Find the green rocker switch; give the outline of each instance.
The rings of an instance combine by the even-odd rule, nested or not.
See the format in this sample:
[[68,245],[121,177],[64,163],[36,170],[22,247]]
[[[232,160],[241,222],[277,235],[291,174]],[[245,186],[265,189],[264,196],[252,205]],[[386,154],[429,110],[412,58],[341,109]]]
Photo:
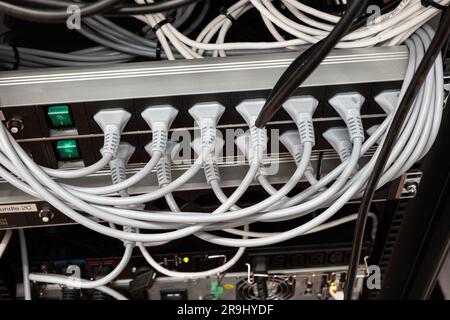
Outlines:
[[53,106],[49,107],[48,111],[48,115],[53,126],[56,127],[66,127],[73,126],[73,123],[71,115],[69,110],[69,106],[67,105],[60,105],[56,106]]
[[57,149],[59,155],[61,160],[68,160],[77,159],[80,157],[76,140],[64,140],[60,141],[57,141],[56,149]]

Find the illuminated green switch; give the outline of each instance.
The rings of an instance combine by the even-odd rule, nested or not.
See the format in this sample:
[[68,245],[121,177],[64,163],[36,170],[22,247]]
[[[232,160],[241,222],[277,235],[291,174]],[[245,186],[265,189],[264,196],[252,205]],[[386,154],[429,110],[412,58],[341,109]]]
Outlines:
[[71,139],[73,140],[65,140],[57,141],[56,149],[57,149],[59,155],[61,160],[68,160],[77,159],[80,157],[76,140]]
[[66,127],[73,126],[73,123],[71,115],[69,110],[69,106],[67,105],[58,105],[56,106],[52,106],[48,108],[48,115],[53,126],[56,127]]

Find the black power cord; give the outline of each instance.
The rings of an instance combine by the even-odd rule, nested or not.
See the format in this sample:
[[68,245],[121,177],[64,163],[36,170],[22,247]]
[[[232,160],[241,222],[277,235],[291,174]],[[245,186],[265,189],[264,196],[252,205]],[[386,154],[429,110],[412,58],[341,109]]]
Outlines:
[[282,75],[270,93],[267,99],[270,100],[278,91],[285,82],[287,82],[290,77],[302,66],[309,58],[322,43],[324,41],[322,38],[322,40],[318,42],[311,46],[307,49],[296,59],[291,63]]
[[30,21],[43,22],[64,22],[70,15],[64,10],[58,11],[49,10],[44,8],[66,8],[72,5],[76,5],[80,6],[80,16],[83,18],[98,14],[109,14],[117,16],[147,14],[164,12],[180,8],[203,0],[171,0],[142,5],[134,4],[120,4],[125,0],[100,0],[94,3],[87,3],[82,1],[48,0],[18,0],[30,6],[21,6],[4,1],[0,1],[0,11],[5,11],[6,14]]
[[[368,20],[372,15],[373,14],[368,13],[364,13],[361,17],[356,20],[352,26],[353,31],[365,26],[367,24]],[[381,5],[380,14],[383,15],[395,8],[403,1],[401,0],[394,0],[382,6]]]
[[373,197],[380,178],[384,170],[385,165],[392,151],[395,142],[414,101],[428,74],[431,69],[450,34],[450,7],[447,7],[441,19],[435,35],[418,68],[400,103],[379,154],[365,190],[359,210],[355,230],[352,247],[352,251],[345,290],[345,299],[350,300],[353,294],[363,241],[365,228],[368,214]]
[[353,0],[348,6],[347,11],[327,37],[312,51],[307,51],[308,57],[304,58],[302,53],[292,64],[294,66],[289,68],[286,72],[288,75],[283,74],[270,94],[256,122],[256,126],[260,128],[264,127],[281,107],[282,105],[294,92],[311,74],[325,58],[336,45],[348,32],[351,28],[353,23],[367,5],[370,0]]

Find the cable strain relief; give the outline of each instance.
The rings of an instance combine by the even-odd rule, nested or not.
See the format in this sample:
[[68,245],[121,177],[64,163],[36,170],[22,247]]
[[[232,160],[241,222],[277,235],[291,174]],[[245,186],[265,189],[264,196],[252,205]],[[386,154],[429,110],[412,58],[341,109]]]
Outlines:
[[112,131],[112,130],[106,132],[104,138],[104,145],[102,149],[102,155],[109,154],[110,154],[115,158],[117,154],[118,149],[120,142],[120,133],[116,130]]
[[302,157],[302,153],[300,152],[296,152],[294,156],[293,157],[296,164],[299,165],[301,163]]
[[126,180],[126,172],[125,167],[122,162],[121,166],[117,161],[112,161],[110,162],[111,170],[111,175],[113,184],[118,184]]
[[208,184],[212,184],[210,183],[215,180],[218,182],[222,181],[221,180],[220,176],[219,169],[217,162],[213,160],[208,161],[210,162],[205,163],[204,168],[205,176]]
[[351,142],[352,141],[353,143],[355,139],[359,139],[363,142],[365,138],[364,130],[362,122],[360,115],[356,115],[358,116],[353,116],[348,118],[347,123],[348,128]]
[[171,165],[167,158],[162,158],[158,163],[156,167],[156,170],[158,182],[159,186],[161,187],[164,185],[170,184],[172,180],[171,171]]
[[152,141],[152,153],[156,151],[158,151],[162,153],[160,154],[165,154],[167,146],[168,135],[167,130],[157,129],[156,128],[153,132]]
[[267,130],[264,128],[259,128],[254,125],[250,127],[251,142],[251,146],[253,150],[253,158],[251,162],[256,161],[261,164],[263,157],[263,155],[266,150],[267,146]]
[[[124,226],[123,229],[124,232],[132,233],[136,233],[137,231],[137,229],[129,226]],[[135,246],[135,242],[128,240],[123,240],[123,242],[124,246],[128,246],[130,245],[134,247]]]
[[346,144],[342,144],[338,151],[339,155],[340,158],[342,162],[343,162],[350,158],[352,151],[352,147],[350,144],[344,143]]
[[304,120],[299,123],[298,126],[301,143],[304,144],[309,142],[313,147],[315,144],[315,136],[313,123],[312,119],[307,119],[309,120]]
[[216,135],[217,135],[216,131],[216,127],[215,124],[209,121],[204,121],[206,122],[202,124],[201,129],[201,138],[202,148],[203,150],[207,149],[209,154],[207,155],[209,156],[210,155],[214,156],[215,150]]

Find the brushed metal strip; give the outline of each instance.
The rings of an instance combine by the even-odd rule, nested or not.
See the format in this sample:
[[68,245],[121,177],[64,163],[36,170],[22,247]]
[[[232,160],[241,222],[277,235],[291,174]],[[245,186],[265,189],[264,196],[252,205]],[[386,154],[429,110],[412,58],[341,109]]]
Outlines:
[[[25,71],[5,72],[0,73],[0,86],[1,106],[5,107],[59,103],[71,103],[87,101],[100,101],[185,95],[264,90],[272,88],[276,81],[292,60],[296,57],[298,53],[281,53],[277,54],[207,59],[136,63],[94,67],[96,68],[56,68]],[[304,87],[403,80],[407,65],[408,53],[406,47],[384,47],[361,49],[335,50],[304,83]]]

